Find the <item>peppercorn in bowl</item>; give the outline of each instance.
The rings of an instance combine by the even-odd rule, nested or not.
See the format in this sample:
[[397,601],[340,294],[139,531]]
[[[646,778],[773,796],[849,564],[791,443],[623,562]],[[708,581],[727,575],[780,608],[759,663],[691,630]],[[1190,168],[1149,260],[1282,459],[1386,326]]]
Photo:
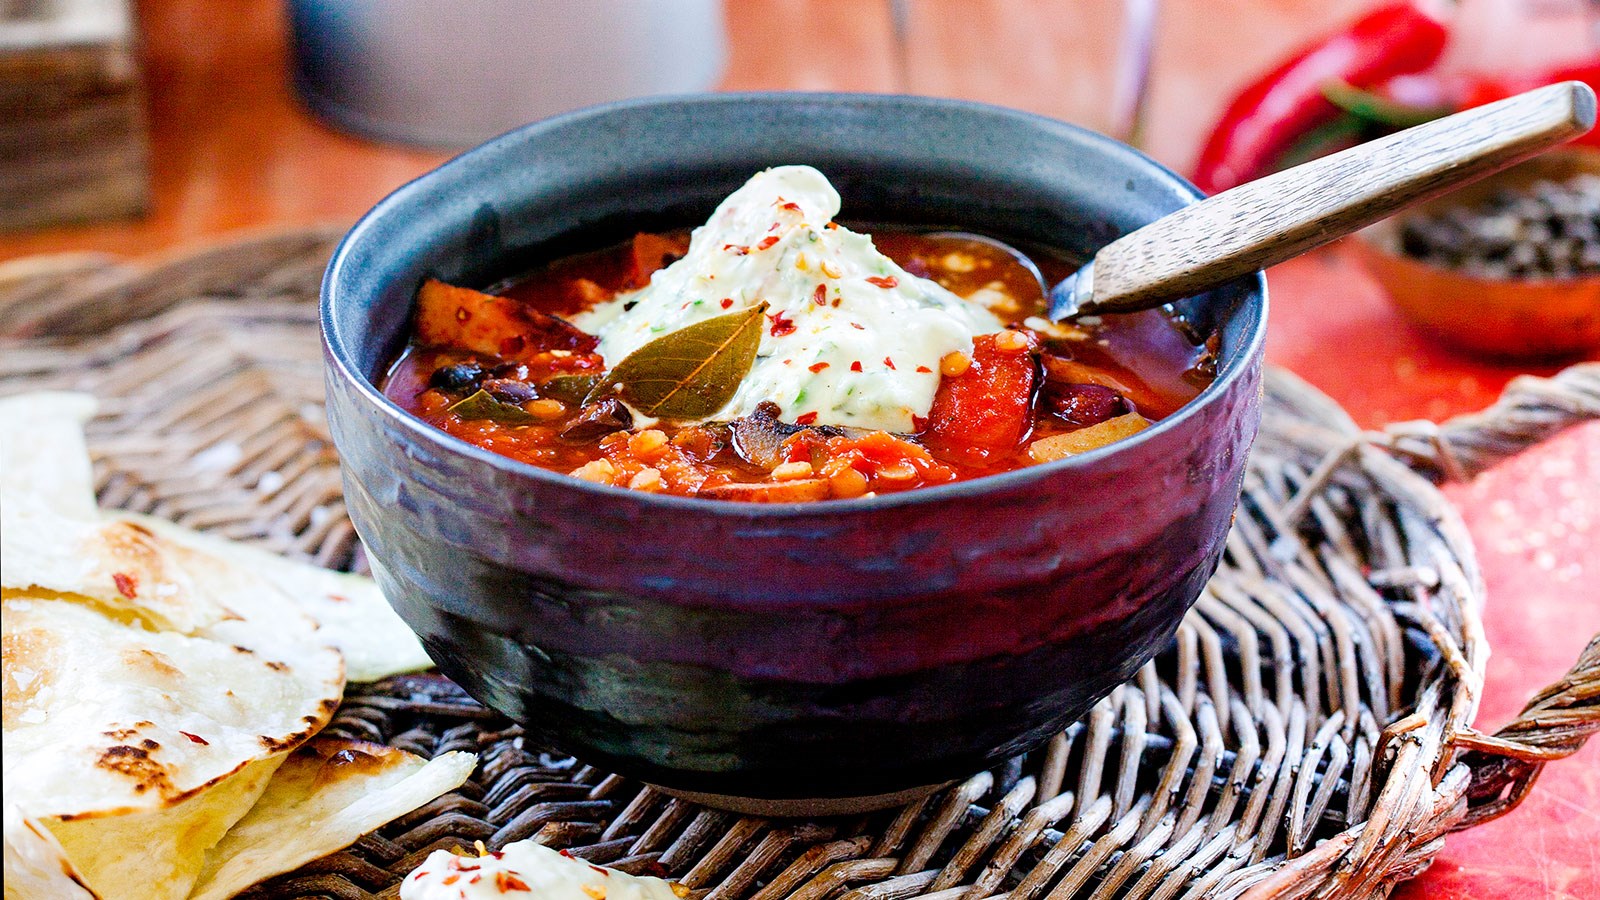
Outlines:
[[1450,346],[1472,354],[1500,358],[1561,358],[1600,348],[1600,152],[1584,148],[1566,148],[1543,155],[1362,231],[1354,242],[1365,265],[1381,283],[1402,314],[1422,331]]
[[[1170,310],[1208,360],[1188,396],[1161,410],[1134,389],[1059,391],[1099,356],[1046,350],[1054,327],[958,296],[964,260],[900,249],[933,229],[958,227],[1054,252],[1066,267],[1118,236],[1196,199],[1192,187],[1127,147],[1062,123],[982,105],[919,98],[786,94],[641,101],[589,110],[535,124],[460,157],[390,196],[358,224],[335,255],[323,287],[330,426],[343,460],[348,504],[382,586],[445,673],[558,748],[648,782],[721,805],[774,812],[860,808],[945,782],[1047,739],[1162,648],[1219,559],[1256,422],[1265,291],[1259,275]],[[952,441],[925,442],[942,390],[1002,356],[996,367],[1026,378],[1027,433],[1006,431],[1004,453],[948,455]],[[643,381],[627,361],[653,342],[702,325],[751,346],[743,377],[678,408],[628,388]],[[738,225],[780,237],[706,242],[697,256],[691,229],[767,171],[791,178],[760,204]],[[594,253],[617,253],[614,282],[590,270],[559,281],[574,307],[540,306],[517,288]],[[471,346],[467,328],[510,304],[542,330]],[[872,245],[798,263],[799,242],[829,223]],[[1139,426],[1038,459],[1032,444],[1133,415]],[[643,286],[627,264],[653,255],[638,235],[690,241],[659,252]],[[685,287],[754,272],[735,293],[701,296]],[[947,436],[995,436],[976,415],[954,418]],[[806,197],[829,197],[802,167],[825,176],[841,208],[808,207]],[[1115,345],[1117,324],[1088,322],[1084,331]],[[954,477],[926,478],[937,470],[900,444],[923,448]],[[811,494],[742,502],[798,482]],[[896,490],[908,468],[922,481]],[[741,313],[747,323],[705,325]]]

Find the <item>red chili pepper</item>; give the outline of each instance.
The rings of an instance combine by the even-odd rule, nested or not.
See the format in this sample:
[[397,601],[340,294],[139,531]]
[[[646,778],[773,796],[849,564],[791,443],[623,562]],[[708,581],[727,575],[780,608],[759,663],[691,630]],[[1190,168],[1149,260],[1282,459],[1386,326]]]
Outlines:
[[1359,88],[1371,88],[1397,76],[1428,70],[1442,54],[1448,35],[1444,24],[1409,1],[1382,5],[1347,27],[1305,47],[1281,65],[1243,90],[1228,106],[1200,155],[1193,181],[1208,194],[1226,190],[1267,172],[1273,161],[1305,133],[1339,116],[1339,109],[1323,95],[1322,86],[1334,78]]

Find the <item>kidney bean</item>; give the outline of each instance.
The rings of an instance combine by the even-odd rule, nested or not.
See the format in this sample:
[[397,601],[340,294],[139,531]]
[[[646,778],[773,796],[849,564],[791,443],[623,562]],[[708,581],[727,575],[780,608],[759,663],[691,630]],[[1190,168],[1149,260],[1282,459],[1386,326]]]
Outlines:
[[524,382],[510,379],[489,379],[482,382],[481,387],[496,399],[506,403],[519,405],[539,398],[538,392],[532,385]]
[[1044,398],[1046,409],[1051,413],[1072,424],[1084,427],[1097,424],[1131,411],[1126,399],[1116,391],[1108,387],[1094,384],[1070,384],[1050,383],[1045,387]]

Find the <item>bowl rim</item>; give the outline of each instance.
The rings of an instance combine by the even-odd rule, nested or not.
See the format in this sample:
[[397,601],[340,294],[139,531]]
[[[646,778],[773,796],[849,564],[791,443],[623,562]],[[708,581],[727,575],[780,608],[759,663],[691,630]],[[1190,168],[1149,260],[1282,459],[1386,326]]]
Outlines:
[[1061,472],[1090,468],[1101,460],[1160,437],[1221,400],[1263,354],[1270,303],[1264,270],[1247,276],[1260,299],[1260,316],[1239,352],[1224,362],[1213,382],[1175,412],[1133,436],[1083,454],[967,480],[866,497],[837,500],[762,504],[646,492],[592,482],[495,453],[434,427],[401,408],[353,365],[349,348],[332,315],[350,250],[393,211],[429,189],[428,183],[441,172],[462,168],[510,143],[527,140],[589,120],[663,107],[738,104],[908,105],[1013,119],[1034,127],[1063,132],[1144,167],[1193,203],[1207,196],[1185,178],[1134,147],[1084,127],[1021,110],[968,100],[876,93],[777,91],[664,95],[624,100],[583,108],[523,125],[462,153],[398,187],[367,211],[337,244],[324,274],[319,295],[319,314],[324,352],[333,365],[331,375],[344,381],[394,425],[439,450],[456,453],[510,475],[609,500],[700,513],[719,513],[745,518],[776,519],[853,513],[920,506],[971,497],[1045,480]]

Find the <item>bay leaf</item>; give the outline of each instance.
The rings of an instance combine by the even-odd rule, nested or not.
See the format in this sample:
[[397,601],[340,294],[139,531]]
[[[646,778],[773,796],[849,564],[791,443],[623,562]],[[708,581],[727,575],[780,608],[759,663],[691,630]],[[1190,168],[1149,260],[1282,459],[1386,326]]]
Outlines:
[[535,421],[535,417],[528,413],[520,406],[498,400],[488,392],[481,389],[449,407],[449,411],[466,420],[491,420],[505,424],[524,424]]
[[585,399],[588,403],[614,394],[648,416],[673,419],[700,419],[715,413],[730,400],[753,365],[760,341],[766,302],[757,306],[700,322],[650,341],[619,362]]
[[557,375],[536,386],[540,395],[571,404],[580,404],[590,394],[601,380],[601,375],[590,373]]

